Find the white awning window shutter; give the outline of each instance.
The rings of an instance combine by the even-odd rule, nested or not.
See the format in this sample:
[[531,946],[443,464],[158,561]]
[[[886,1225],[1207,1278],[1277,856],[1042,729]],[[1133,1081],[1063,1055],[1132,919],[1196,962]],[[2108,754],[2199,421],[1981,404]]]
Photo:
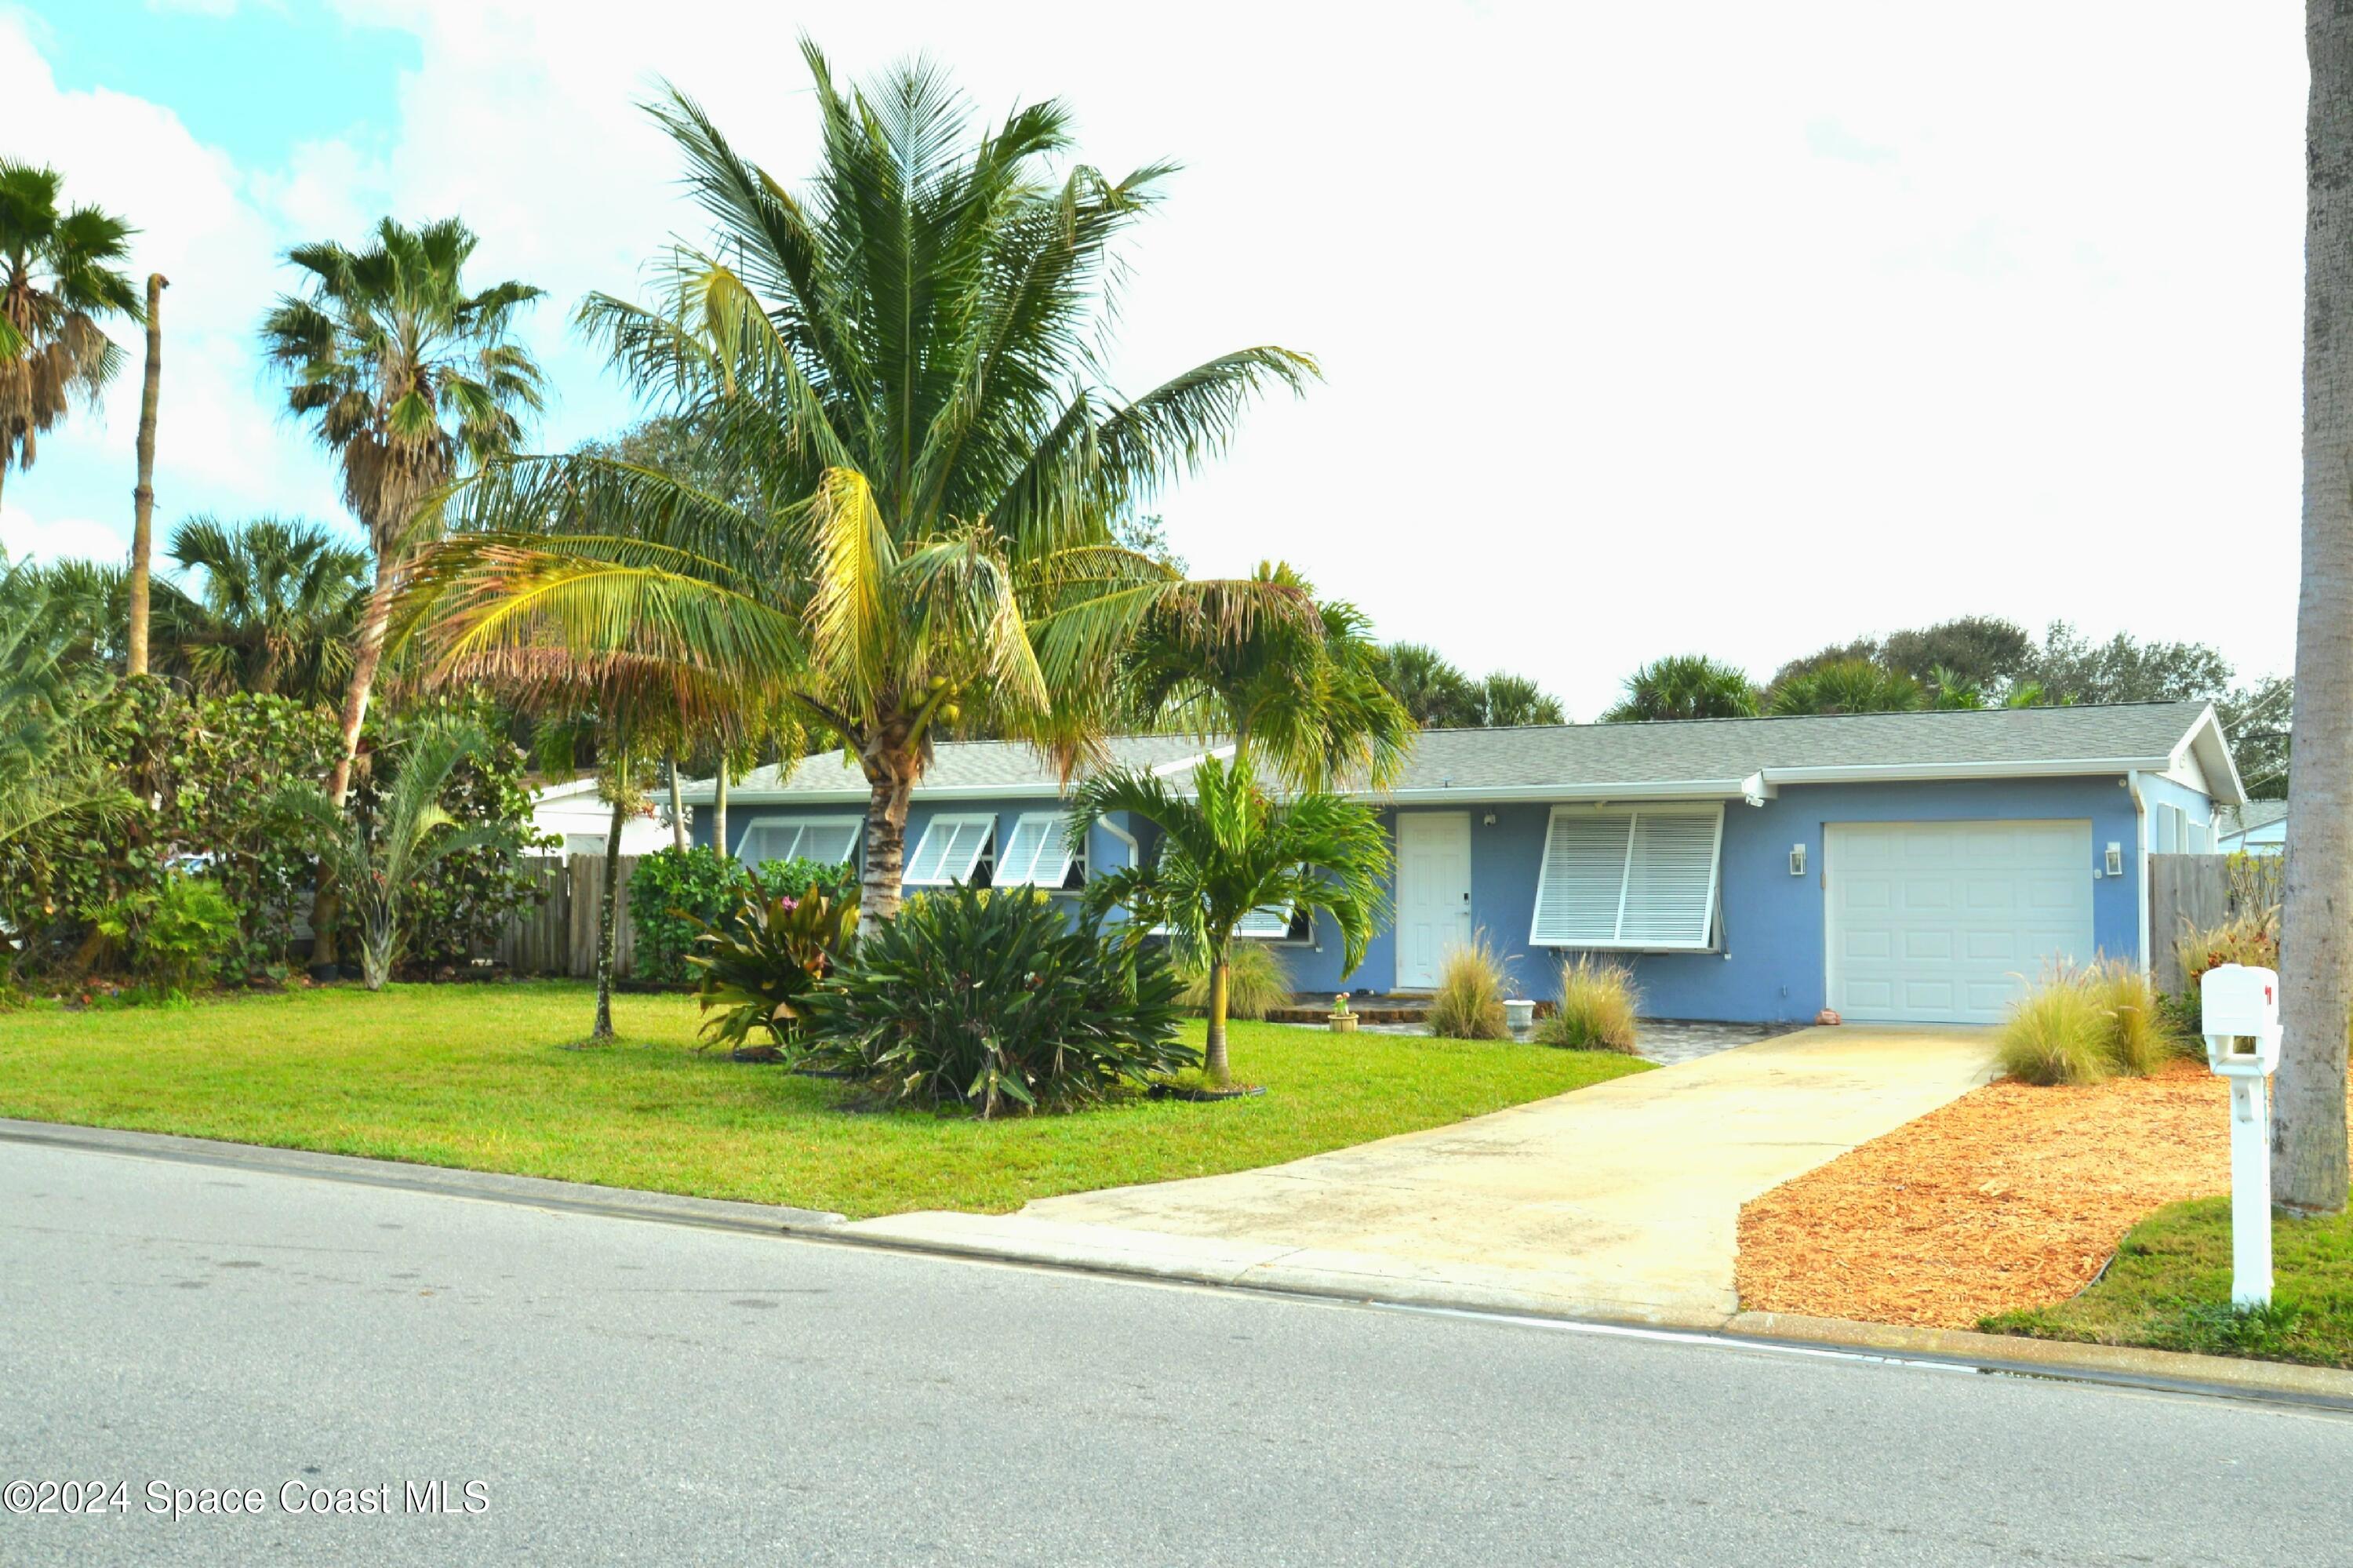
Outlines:
[[860,820],[853,818],[759,818],[751,822],[739,843],[739,858],[752,863],[803,858],[832,864],[849,860],[858,841]]
[[969,882],[989,841],[995,820],[991,814],[943,814],[930,819],[913,853],[907,859],[902,881],[909,885],[937,885]]
[[1067,841],[1070,819],[1065,813],[1026,813],[1018,817],[997,861],[992,881],[996,886],[1033,885],[1060,888],[1068,877],[1072,859]]
[[1278,906],[1253,909],[1235,926],[1233,935],[1238,938],[1280,940],[1288,937],[1292,922],[1292,911],[1286,907]]
[[1708,948],[1719,874],[1723,812],[1720,804],[1596,810],[1565,806],[1553,809],[1541,865],[1531,944],[1554,948],[1699,951]]

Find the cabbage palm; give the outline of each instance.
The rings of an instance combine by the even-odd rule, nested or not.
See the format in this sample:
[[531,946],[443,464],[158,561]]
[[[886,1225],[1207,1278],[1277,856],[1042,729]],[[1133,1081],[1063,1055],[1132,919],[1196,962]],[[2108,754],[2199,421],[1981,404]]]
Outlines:
[[1916,711],[1929,705],[1927,694],[1917,681],[1866,659],[1848,659],[1784,681],[1770,694],[1769,709],[1776,715],[1857,714]]
[[725,485],[590,453],[493,462],[447,500],[455,529],[423,570],[421,619],[441,660],[553,635],[581,657],[626,653],[692,666],[762,690],[780,677],[799,714],[843,736],[869,787],[864,907],[871,918],[897,913],[908,798],[927,765],[934,726],[960,721],[1033,741],[1075,768],[1123,708],[1109,671],[1124,639],[1155,608],[1188,601],[1225,636],[1241,636],[1258,613],[1291,613],[1283,597],[1209,592],[1111,539],[1110,520],[1224,449],[1249,403],[1270,387],[1302,387],[1314,364],[1281,347],[1249,347],[1198,365],[1130,399],[1111,391],[1098,373],[1114,238],[1152,207],[1167,165],[1151,164],[1116,181],[1084,164],[1050,171],[1071,149],[1068,111],[1054,101],[1022,107],[972,141],[964,102],[930,64],[905,65],[865,90],[842,91],[816,48],[804,43],[822,136],[817,175],[797,192],[736,152],[696,104],[675,92],[651,111],[685,158],[688,185],[717,231],[710,245],[672,250],[653,307],[594,294],[577,317],[624,375],[715,446]]
[[202,574],[193,589],[167,581],[157,582],[158,662],[203,689],[284,694],[308,704],[332,702],[345,684],[369,597],[368,553],[343,543],[319,524],[262,517],[234,524],[202,516],[185,521],[173,532],[167,553],[183,567]]
[[0,484],[12,466],[29,470],[37,456],[37,438],[65,418],[77,396],[90,405],[124,362],[123,351],[104,332],[108,319],[118,316],[137,323],[142,313],[137,291],[120,265],[128,259],[131,227],[123,220],[91,206],[61,207],[61,177],[53,170],[0,158]]
[[1639,667],[1625,682],[1625,697],[1602,715],[1603,722],[1633,722],[1753,716],[1758,712],[1757,695],[1745,671],[1696,653],[1662,657]]
[[[97,832],[136,813],[137,800],[90,749],[90,708],[111,682],[80,654],[73,616],[55,613],[47,572],[21,562],[0,570],[0,846],[41,827],[73,822]],[[0,919],[21,929],[24,923],[0,909]]]
[[1331,793],[1312,792],[1282,801],[1260,789],[1247,758],[1239,757],[1229,765],[1211,757],[1196,766],[1188,789],[1149,773],[1106,773],[1079,785],[1072,800],[1071,843],[1082,846],[1089,827],[1112,812],[1127,812],[1155,825],[1161,836],[1151,863],[1098,874],[1087,885],[1082,906],[1090,921],[1124,908],[1137,930],[1166,928],[1179,963],[1202,967],[1209,972],[1209,1001],[1205,1072],[1219,1086],[1230,1082],[1227,1044],[1227,1005],[1235,927],[1253,911],[1272,906],[1330,916],[1342,936],[1344,974],[1360,964],[1384,910],[1391,858],[1387,832],[1370,808]]

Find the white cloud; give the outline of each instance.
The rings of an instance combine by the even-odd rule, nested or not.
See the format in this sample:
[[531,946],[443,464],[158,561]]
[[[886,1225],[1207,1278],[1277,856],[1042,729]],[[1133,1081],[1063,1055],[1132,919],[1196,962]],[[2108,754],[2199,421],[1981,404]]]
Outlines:
[[128,559],[130,548],[129,530],[90,518],[68,516],[44,519],[12,503],[0,503],[0,546],[11,562],[35,558],[45,560],[79,556],[104,559]]

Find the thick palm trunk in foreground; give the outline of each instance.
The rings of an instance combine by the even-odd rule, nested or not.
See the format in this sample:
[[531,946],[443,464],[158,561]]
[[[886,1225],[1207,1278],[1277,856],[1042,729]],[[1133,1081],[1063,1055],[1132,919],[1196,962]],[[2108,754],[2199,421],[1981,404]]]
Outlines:
[[912,769],[902,771],[871,763],[868,768],[871,788],[866,820],[866,858],[861,882],[861,917],[884,920],[895,918],[901,908],[905,829],[913,784]]
[[[623,800],[617,798],[612,807],[602,870],[596,977],[596,996],[595,1022],[591,1040],[608,1041],[614,1038],[611,1012],[611,993],[616,962],[617,936],[617,909],[620,848],[627,809]],[[624,793],[617,789],[617,797]]]
[[2284,1039],[2274,1104],[2274,1196],[2280,1204],[2305,1214],[2342,1210],[2348,1196],[2347,1059],[2348,997],[2353,997],[2353,954],[2346,927],[2353,917],[2353,6],[2341,0],[2310,0],[2306,12],[2309,66],[2302,559],[2292,728],[2290,813],[2281,952]]
[[160,299],[168,281],[160,273],[152,273],[146,282],[146,354],[140,418],[136,441],[137,479],[134,493],[134,524],[128,592],[127,673],[135,676],[149,673],[154,458],[161,361]]

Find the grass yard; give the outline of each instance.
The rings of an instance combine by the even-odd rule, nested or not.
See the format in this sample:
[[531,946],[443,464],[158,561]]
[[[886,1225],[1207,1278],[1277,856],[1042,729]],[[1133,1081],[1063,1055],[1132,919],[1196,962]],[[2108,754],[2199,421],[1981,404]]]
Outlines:
[[1330,1033],[1269,1024],[1235,1023],[1229,1045],[1238,1077],[1268,1086],[1263,1097],[1209,1105],[1136,1098],[1079,1113],[1002,1120],[844,1109],[845,1086],[693,1050],[698,1012],[688,997],[616,996],[616,1046],[569,1050],[590,1024],[594,993],[583,983],[542,983],[392,987],[378,994],[342,988],[230,999],[182,1008],[68,1012],[47,1005],[0,1016],[0,1117],[113,1127],[842,1212],[855,1218],[923,1208],[1002,1213],[1045,1195],[1245,1170],[1451,1121],[1577,1088],[1648,1065],[1622,1056],[1523,1044]]
[[2258,1358],[2353,1368],[2353,1213],[2310,1220],[2274,1220],[2274,1306],[2267,1313],[2237,1314],[2229,1308],[2232,1275],[2230,1200],[2207,1198],[2164,1207],[2128,1231],[2105,1275],[2082,1294],[2052,1306],[1990,1316],[1980,1326],[1987,1330],[2052,1339]]

